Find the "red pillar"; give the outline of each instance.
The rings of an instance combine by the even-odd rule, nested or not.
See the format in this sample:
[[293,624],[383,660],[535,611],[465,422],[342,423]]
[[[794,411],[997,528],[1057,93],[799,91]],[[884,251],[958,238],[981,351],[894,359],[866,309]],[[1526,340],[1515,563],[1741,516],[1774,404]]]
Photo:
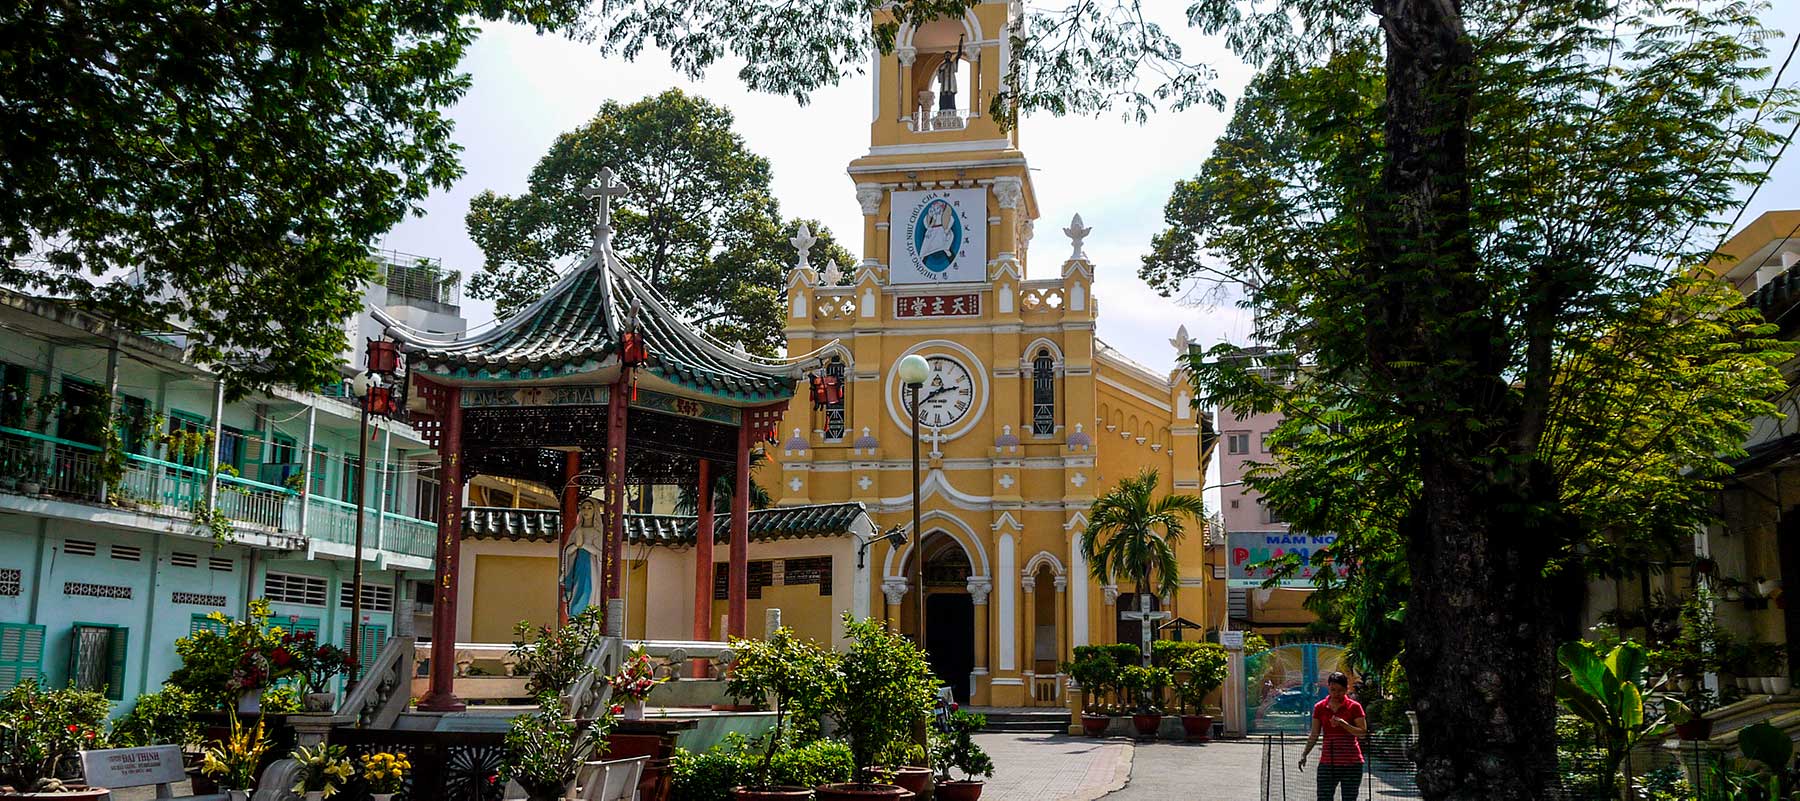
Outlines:
[[749,494],[749,448],[751,439],[749,419],[740,427],[730,525],[730,556],[728,582],[728,635],[739,638],[746,636],[747,562]]
[[456,623],[463,485],[462,444],[462,425],[459,387],[445,387],[444,392],[443,419],[439,442],[441,498],[433,598],[433,616],[429,689],[418,705],[419,710],[439,712],[464,710],[465,704],[454,695]]
[[[631,389],[628,369],[621,372],[618,382],[614,385],[609,403],[607,471],[607,522],[605,534],[606,550],[605,589],[604,598],[608,600],[621,598],[622,547],[625,504],[625,494],[627,409]],[[608,629],[613,628],[613,621],[607,621]]]
[[696,538],[696,581],[694,601],[693,636],[694,640],[710,640],[714,574],[713,566],[714,540],[714,519],[710,462],[702,458],[698,463],[697,515]]
[[[567,546],[573,529],[578,522],[579,510],[579,491],[576,485],[576,478],[580,470],[581,451],[568,451],[565,462],[565,483],[562,496],[561,521],[558,544],[558,562],[567,551]],[[568,601],[566,585],[562,583],[563,573],[558,571],[558,616],[559,626],[568,623]]]

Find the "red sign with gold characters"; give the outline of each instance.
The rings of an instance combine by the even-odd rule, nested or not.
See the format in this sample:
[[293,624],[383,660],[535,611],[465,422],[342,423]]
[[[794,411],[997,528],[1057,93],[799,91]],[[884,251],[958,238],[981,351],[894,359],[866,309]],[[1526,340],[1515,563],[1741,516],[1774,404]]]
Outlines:
[[974,317],[980,315],[980,293],[960,293],[956,294],[905,296],[895,298],[895,319],[901,319],[948,317]]

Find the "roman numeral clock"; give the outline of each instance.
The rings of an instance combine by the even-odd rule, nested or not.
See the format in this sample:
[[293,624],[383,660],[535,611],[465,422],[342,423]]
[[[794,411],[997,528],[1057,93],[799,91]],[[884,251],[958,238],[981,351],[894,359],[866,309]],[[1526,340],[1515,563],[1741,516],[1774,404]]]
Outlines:
[[[931,369],[928,377],[919,391],[919,420],[922,428],[933,429],[956,428],[983,399],[977,382],[971,369],[953,356],[939,354],[926,356]],[[899,408],[909,421],[912,410],[911,392],[896,379],[895,388],[898,394]]]

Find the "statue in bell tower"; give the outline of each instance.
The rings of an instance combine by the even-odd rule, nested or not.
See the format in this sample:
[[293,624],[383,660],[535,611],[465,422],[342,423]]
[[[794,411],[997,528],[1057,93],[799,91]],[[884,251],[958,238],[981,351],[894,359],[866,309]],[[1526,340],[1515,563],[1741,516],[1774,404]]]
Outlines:
[[958,47],[954,54],[948,53],[938,70],[939,92],[939,111],[952,111],[956,109],[957,89],[956,81],[957,73],[963,52],[963,37],[959,36]]

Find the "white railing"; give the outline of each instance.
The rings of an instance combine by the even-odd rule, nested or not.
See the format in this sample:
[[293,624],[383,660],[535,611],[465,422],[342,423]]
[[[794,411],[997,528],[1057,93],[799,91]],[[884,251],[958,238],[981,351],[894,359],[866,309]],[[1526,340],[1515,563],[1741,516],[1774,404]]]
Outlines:
[[[388,512],[381,512],[379,526],[375,509],[363,509],[365,545],[370,548],[431,559],[435,550],[436,528],[435,523]],[[355,543],[356,510],[353,505],[321,496],[308,496],[310,508],[306,534],[314,540],[351,547]]]
[[298,528],[298,502],[295,494],[285,489],[233,476],[221,475],[215,501],[219,511],[232,520],[257,526],[274,531],[296,532]]

